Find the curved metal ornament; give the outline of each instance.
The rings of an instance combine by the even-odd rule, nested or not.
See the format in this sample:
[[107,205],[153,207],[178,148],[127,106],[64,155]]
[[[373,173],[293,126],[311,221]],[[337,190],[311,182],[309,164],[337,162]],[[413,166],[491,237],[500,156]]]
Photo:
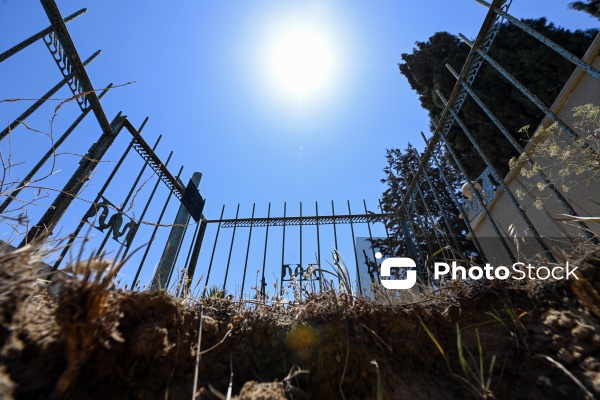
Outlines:
[[[102,196],[100,202],[93,204],[85,215],[83,219],[99,231],[103,232],[108,228],[112,228],[112,236],[114,240],[126,247],[129,247],[138,225],[136,222],[121,212],[117,211],[108,219],[111,210],[116,211],[119,209],[108,200]],[[100,213],[96,221],[90,222],[89,219],[98,215]],[[129,220],[123,227],[124,215]]]

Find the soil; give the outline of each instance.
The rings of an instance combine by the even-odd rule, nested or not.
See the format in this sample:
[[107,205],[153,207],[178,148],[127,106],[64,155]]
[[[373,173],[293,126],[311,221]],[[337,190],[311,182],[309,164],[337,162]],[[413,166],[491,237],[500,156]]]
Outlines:
[[369,300],[336,293],[312,294],[301,302],[266,304],[217,298],[179,300],[161,291],[131,292],[112,288],[112,275],[90,265],[78,271],[79,279],[65,279],[61,290],[54,296],[39,286],[31,275],[36,263],[34,251],[0,255],[0,399],[192,399],[195,377],[197,399],[226,399],[228,390],[238,399],[378,399],[431,399],[497,398],[502,399],[567,399],[600,397],[600,249],[574,262],[580,280],[506,283],[495,282],[447,286],[435,293],[424,294],[410,302]]

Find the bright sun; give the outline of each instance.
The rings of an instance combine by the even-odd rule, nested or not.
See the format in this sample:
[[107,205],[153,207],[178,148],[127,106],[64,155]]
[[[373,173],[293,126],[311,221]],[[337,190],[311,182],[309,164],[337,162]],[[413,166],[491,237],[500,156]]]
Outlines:
[[299,28],[288,32],[277,41],[273,51],[273,72],[279,84],[288,91],[298,95],[304,95],[314,91],[325,83],[330,74],[332,66],[332,55],[327,43],[316,32],[303,28]]

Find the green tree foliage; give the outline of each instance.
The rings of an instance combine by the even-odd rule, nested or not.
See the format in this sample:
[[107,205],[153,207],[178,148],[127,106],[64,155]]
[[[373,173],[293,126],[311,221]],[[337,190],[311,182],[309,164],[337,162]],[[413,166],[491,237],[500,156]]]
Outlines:
[[576,1],[569,4],[569,8],[577,10],[586,12],[595,17],[600,19],[600,0],[588,0],[587,2],[583,1]]
[[[501,28],[489,52],[491,56],[547,105],[551,105],[574,69],[573,65],[520,29],[506,22]],[[425,42],[417,42],[412,54],[403,54],[399,69],[419,96],[422,106],[429,111],[430,118],[437,123],[445,107],[436,94],[437,89],[448,99],[456,81],[445,65],[449,64],[459,73],[470,49],[459,38],[446,32],[437,32]],[[529,139],[518,130],[525,125],[537,126],[544,115],[541,111],[489,65],[483,65],[473,85],[473,89],[516,139],[523,144]],[[478,141],[497,169],[503,173],[508,172],[508,162],[517,152],[472,99],[467,98],[460,112],[461,118]],[[544,18],[522,21],[581,58],[594,38],[598,29],[570,31],[555,26]],[[472,172],[471,180],[477,178],[486,165],[477,154],[469,140],[455,123],[448,136],[448,140],[468,171]]]
[[[430,162],[427,168],[441,206],[437,205],[432,192],[425,180],[421,182],[420,187],[430,212],[423,205],[419,193],[407,203],[411,205],[411,212],[403,218],[391,218],[387,224],[391,240],[376,243],[384,254],[410,256],[411,252],[404,237],[403,220],[417,238],[416,251],[429,258],[440,249],[439,236],[445,245],[456,247],[452,238],[456,238],[465,258],[476,256],[475,244],[466,239],[467,228],[435,165]],[[547,105],[551,105],[574,69],[573,65],[520,29],[506,23],[501,28],[489,52],[499,63]],[[459,73],[470,50],[459,38],[446,32],[437,32],[425,42],[417,42],[412,54],[403,54],[399,69],[419,96],[420,101],[436,124],[445,106],[435,93],[437,89],[448,99],[457,80],[445,67],[447,62]],[[504,125],[514,138],[524,146],[529,137],[520,128],[527,125],[537,126],[545,115],[492,67],[484,63],[473,85],[473,89]],[[518,154],[498,129],[473,100],[467,97],[460,113],[460,117],[499,171],[505,174],[508,170],[508,161]],[[383,182],[388,185],[382,199],[383,212],[397,213],[418,165],[413,148],[409,145],[406,150],[394,149],[387,150]],[[572,32],[555,26],[544,18],[522,21],[581,58],[599,30],[592,29]],[[486,166],[460,128],[455,123],[447,138],[472,180],[477,178]],[[465,180],[438,147],[438,159],[442,160],[441,166],[459,200],[464,199],[460,189]],[[438,259],[457,259],[457,255],[439,253]],[[431,266],[433,260],[429,259],[426,265]]]
[[[409,212],[402,218],[392,218],[387,224],[390,240],[376,241],[375,245],[380,248],[383,254],[394,256],[412,256],[411,251],[405,236],[405,226],[416,239],[413,243],[417,252],[421,254],[426,254],[430,257],[444,246],[450,246],[461,252],[466,258],[476,254],[476,249],[472,242],[466,238],[468,232],[465,222],[459,218],[460,213],[450,194],[446,189],[446,185],[440,174],[440,169],[433,163],[428,163],[427,172],[431,186],[424,177],[420,180],[419,189],[414,191],[415,197],[409,201]],[[409,144],[405,150],[393,149],[387,150],[387,165],[384,169],[385,177],[382,182],[387,183],[388,187],[382,196],[382,207],[384,213],[396,213],[402,201],[418,167],[419,161],[415,154],[415,148]],[[454,190],[456,198],[460,199],[462,195],[459,190],[460,180],[454,169],[441,155],[437,154],[442,172]],[[448,256],[453,259],[460,258],[450,250],[446,252],[440,252],[436,260],[441,260]],[[429,259],[426,266],[431,268],[433,259]],[[431,187],[436,189],[435,197]],[[447,220],[451,226],[445,225]],[[421,160],[424,155],[420,154]]]

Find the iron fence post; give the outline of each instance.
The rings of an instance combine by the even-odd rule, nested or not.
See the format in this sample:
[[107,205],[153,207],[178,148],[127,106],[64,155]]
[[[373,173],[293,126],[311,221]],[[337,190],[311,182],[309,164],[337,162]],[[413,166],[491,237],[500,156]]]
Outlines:
[[[151,289],[166,289],[166,285],[170,276],[175,268],[176,256],[181,245],[181,243],[184,233],[187,228],[190,214],[186,206],[182,203],[181,203],[164,250],[159,263],[158,267],[151,285]],[[191,180],[197,187],[202,175],[198,172],[194,172],[192,176]]]

